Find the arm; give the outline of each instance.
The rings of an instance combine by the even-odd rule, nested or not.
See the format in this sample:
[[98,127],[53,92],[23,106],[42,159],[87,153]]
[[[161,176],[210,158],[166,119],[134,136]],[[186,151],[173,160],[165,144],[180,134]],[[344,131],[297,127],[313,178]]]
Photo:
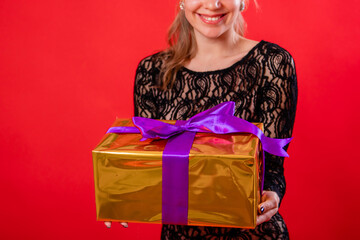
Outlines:
[[159,74],[159,70],[154,66],[155,64],[153,59],[153,55],[143,59],[139,64],[136,71],[134,86],[134,116],[139,116],[149,118],[158,119],[157,112],[156,98],[158,90],[155,86],[155,78],[157,78],[157,74]]
[[[264,132],[266,136],[277,138],[289,138],[292,134],[295,116],[297,101],[297,80],[295,66],[293,59],[289,53],[283,49],[278,47],[270,49],[264,67],[265,70],[263,78],[263,82],[259,90],[258,111],[260,121],[264,123]],[[286,184],[284,176],[284,170],[283,166],[284,158],[265,153],[265,176],[264,187],[265,191],[262,199],[263,203],[259,207],[265,206],[264,215],[269,210],[274,210],[261,220],[269,220],[277,211],[285,192]]]

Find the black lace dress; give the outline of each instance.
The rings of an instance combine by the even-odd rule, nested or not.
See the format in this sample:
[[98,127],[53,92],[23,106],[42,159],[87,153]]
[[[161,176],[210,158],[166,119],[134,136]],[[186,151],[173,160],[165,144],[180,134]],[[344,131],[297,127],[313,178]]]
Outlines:
[[[183,67],[178,73],[176,81],[172,89],[165,92],[155,87],[159,80],[159,76],[162,60],[159,53],[147,57],[140,62],[137,69],[134,90],[134,96],[135,116],[158,119],[175,120],[185,120],[198,113],[225,101],[234,101],[236,105],[236,116],[252,122],[263,122],[265,135],[276,138],[287,138],[291,136],[295,117],[297,98],[297,81],[294,62],[291,56],[287,51],[275,44],[264,41],[261,41],[243,58],[228,68],[214,71],[202,72],[196,72]],[[234,228],[206,227],[175,225],[163,224],[161,238],[170,240],[181,239],[289,239],[287,228],[281,215],[277,213],[269,221],[259,225],[253,230]],[[285,184],[283,164],[283,159],[266,153],[265,176],[265,189],[275,191],[282,200],[285,193]]]

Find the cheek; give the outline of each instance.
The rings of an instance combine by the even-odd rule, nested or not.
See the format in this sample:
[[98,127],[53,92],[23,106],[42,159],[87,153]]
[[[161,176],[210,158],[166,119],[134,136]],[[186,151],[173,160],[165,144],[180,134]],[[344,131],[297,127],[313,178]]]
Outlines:
[[223,7],[228,11],[233,13],[238,12],[240,12],[240,6],[241,1],[239,0],[224,0],[223,3]]
[[202,0],[188,0],[186,1],[185,2],[185,7],[184,12],[185,10],[185,16],[188,21],[192,26],[194,22],[195,21],[197,16],[196,17],[196,12],[198,11],[202,4]]
[[191,25],[193,26],[195,19],[196,16],[194,15],[190,12],[185,11],[185,17],[190,24]]
[[[223,0],[223,2],[222,0],[223,4],[232,5],[232,6],[236,6],[240,7],[240,4],[242,0]],[[246,5],[246,3],[248,1],[244,1]]]
[[202,2],[202,0],[185,0],[184,3],[185,3],[185,7],[187,7],[192,8],[201,6]]
[[228,24],[232,24],[238,21],[238,20],[240,13],[241,12],[233,12],[230,16],[230,18],[228,20]]
[[228,11],[233,12],[240,12],[240,1],[232,1],[227,3],[225,2],[223,3],[224,9],[225,7]]
[[190,12],[196,12],[201,6],[202,5],[201,0],[187,0],[189,1],[185,1],[185,11]]
[[226,6],[227,11],[228,9],[229,14],[229,18],[227,20],[227,24],[231,24],[237,21],[238,18],[241,13],[240,10],[240,2],[241,1],[237,2],[237,4],[233,3],[235,4],[230,4]]

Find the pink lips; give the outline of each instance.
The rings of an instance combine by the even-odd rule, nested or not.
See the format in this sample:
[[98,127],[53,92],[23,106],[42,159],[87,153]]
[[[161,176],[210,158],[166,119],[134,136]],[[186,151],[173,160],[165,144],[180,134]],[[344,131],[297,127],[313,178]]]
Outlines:
[[207,15],[197,14],[201,20],[205,23],[210,24],[217,24],[223,20],[225,15],[227,14],[220,14],[211,16]]

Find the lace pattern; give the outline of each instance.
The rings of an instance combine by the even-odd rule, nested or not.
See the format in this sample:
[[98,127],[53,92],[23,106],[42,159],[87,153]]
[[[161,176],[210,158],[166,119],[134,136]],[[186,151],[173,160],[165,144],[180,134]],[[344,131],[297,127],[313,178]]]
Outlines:
[[[261,41],[243,58],[228,68],[214,71],[202,72],[196,72],[183,67],[178,73],[176,81],[172,89],[164,91],[157,88],[161,66],[163,61],[160,52],[145,58],[139,63],[136,73],[134,89],[134,112],[136,116],[158,119],[175,120],[185,120],[198,113],[225,101],[234,101],[236,106],[235,116],[239,117],[251,122],[264,122],[264,132],[267,137],[284,138],[291,137],[295,116],[297,97],[297,80],[294,62],[292,57],[287,51],[275,44],[264,41]],[[281,216],[277,214],[268,222],[260,225],[254,230],[231,228],[200,227],[172,225],[163,225],[162,239],[196,239],[195,234],[203,239],[288,239],[286,226]],[[271,155],[266,153],[265,174],[265,180],[264,185],[265,189],[275,191],[282,200],[286,186],[283,165],[283,158]]]

